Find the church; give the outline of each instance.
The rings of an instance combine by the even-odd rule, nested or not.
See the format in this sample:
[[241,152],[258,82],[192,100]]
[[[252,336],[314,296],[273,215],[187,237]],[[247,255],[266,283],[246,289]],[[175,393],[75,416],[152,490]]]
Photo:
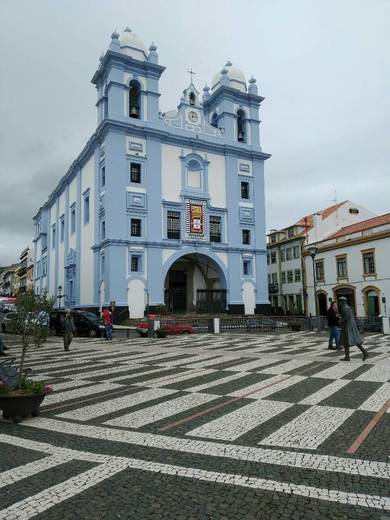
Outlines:
[[228,61],[199,93],[192,80],[181,96],[177,109],[163,113],[159,109],[159,81],[166,68],[159,64],[157,47],[152,43],[148,49],[135,33],[127,27],[121,35],[114,31],[108,50],[101,58],[92,79],[97,91],[97,127],[84,148],[35,216],[34,290],[38,293],[46,290],[63,306],[95,310],[107,305],[115,305],[116,313],[137,319],[147,313],[160,312],[164,305],[169,313],[192,313],[267,314],[270,308],[268,294],[264,186],[264,161],[271,156],[261,149],[259,109],[264,98],[259,95],[255,78],[245,79],[243,72]]

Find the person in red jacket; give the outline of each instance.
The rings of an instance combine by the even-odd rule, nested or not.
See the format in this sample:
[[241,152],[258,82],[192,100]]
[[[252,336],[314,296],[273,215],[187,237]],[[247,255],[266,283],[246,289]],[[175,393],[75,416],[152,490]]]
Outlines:
[[102,313],[102,317],[105,327],[106,340],[112,340],[112,332],[113,328],[112,321],[112,314],[108,308],[105,308]]

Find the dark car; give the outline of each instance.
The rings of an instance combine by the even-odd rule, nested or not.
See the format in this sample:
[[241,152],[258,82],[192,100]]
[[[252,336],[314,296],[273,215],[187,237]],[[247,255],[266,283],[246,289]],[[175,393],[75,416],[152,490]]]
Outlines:
[[[93,338],[96,337],[104,337],[105,331],[104,323],[98,316],[91,312],[85,311],[78,311],[74,310],[70,312],[75,325],[77,336],[84,336]],[[62,325],[65,314],[65,310],[55,310],[50,315],[50,333],[53,335],[61,335],[63,331]]]

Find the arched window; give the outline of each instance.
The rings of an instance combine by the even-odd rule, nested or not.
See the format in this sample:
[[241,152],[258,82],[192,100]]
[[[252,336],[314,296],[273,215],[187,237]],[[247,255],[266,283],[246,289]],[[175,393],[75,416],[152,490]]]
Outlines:
[[214,112],[213,116],[212,114],[211,122],[211,126],[212,126],[216,128],[218,128],[218,116],[216,112]]
[[132,80],[129,86],[129,117],[136,118],[140,118],[140,85],[138,81]]
[[194,92],[191,92],[189,96],[189,102],[191,106],[195,106],[196,97],[195,96]]
[[200,163],[196,159],[191,159],[187,165],[187,188],[194,189],[198,189],[198,190],[202,189],[203,183],[203,169]]
[[237,111],[237,140],[240,142],[245,142],[245,112],[241,109]]

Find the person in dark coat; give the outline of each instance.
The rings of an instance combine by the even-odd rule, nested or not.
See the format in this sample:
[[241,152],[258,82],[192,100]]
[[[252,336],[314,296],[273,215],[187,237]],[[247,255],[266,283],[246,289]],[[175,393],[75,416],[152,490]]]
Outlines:
[[[327,313],[327,319],[330,333],[329,338],[329,344],[328,348],[333,350],[341,348],[340,343],[340,321],[338,313],[338,309],[337,302],[332,302],[330,307]],[[333,346],[333,339],[335,342],[335,346]]]
[[63,336],[64,350],[66,351],[70,351],[69,347],[73,339],[73,337],[76,332],[76,331],[73,319],[71,315],[71,313],[70,309],[66,309],[65,314],[63,321]]
[[350,347],[356,345],[361,351],[363,355],[363,362],[368,357],[368,353],[362,345],[362,339],[355,320],[352,310],[348,304],[348,301],[346,297],[339,297],[340,309],[340,322],[342,331],[341,332],[341,341],[344,347],[345,353],[345,357],[340,360],[350,361],[350,352],[349,354]]

